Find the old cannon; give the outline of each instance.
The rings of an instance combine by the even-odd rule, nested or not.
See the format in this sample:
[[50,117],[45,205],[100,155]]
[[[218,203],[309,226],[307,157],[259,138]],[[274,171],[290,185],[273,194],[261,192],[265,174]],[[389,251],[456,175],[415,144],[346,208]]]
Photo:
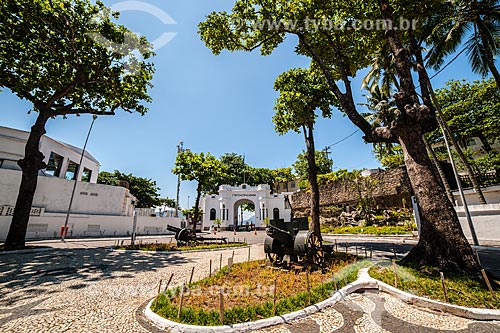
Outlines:
[[282,219],[276,220],[271,220],[266,230],[266,236],[264,244],[264,252],[273,265],[281,265],[285,266],[291,263],[300,263],[317,266],[322,268],[324,266],[325,252],[331,253],[332,248],[328,246],[323,246],[320,236],[315,232],[309,230],[307,218],[293,218],[291,222],[286,222]]
[[167,225],[167,230],[171,232],[175,233],[175,238],[178,246],[188,245],[196,243],[207,242],[213,242],[228,243],[227,237],[208,237],[198,236],[194,230],[186,228],[180,228],[169,225]]

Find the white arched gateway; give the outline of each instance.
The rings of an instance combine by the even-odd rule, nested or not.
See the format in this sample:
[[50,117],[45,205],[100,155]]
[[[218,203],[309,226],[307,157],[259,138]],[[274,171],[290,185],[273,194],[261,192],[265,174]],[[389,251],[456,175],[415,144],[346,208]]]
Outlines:
[[231,230],[243,220],[238,218],[238,207],[246,203],[251,203],[255,208],[255,227],[259,229],[265,228],[264,220],[267,218],[271,219],[283,219],[290,222],[291,213],[291,209],[289,205],[285,203],[285,199],[290,193],[271,194],[271,190],[269,185],[263,184],[256,186],[250,186],[246,184],[238,186],[223,185],[219,187],[219,195],[207,195],[201,199],[200,207],[203,211],[203,230],[207,230],[210,226],[214,225],[215,220],[220,219],[221,222],[220,227],[224,230]]

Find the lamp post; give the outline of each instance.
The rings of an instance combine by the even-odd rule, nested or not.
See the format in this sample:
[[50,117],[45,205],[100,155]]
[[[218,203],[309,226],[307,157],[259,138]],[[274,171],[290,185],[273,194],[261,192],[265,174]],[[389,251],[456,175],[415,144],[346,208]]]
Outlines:
[[[179,197],[181,181],[180,175],[178,175],[177,185],[176,196],[176,202],[175,213],[175,217],[178,217],[179,201]],[[180,141],[178,145],[177,146],[177,154],[178,154],[184,151],[183,146],[183,141]]]
[[445,124],[442,118],[438,117],[438,120],[440,127],[445,143],[450,160],[452,168],[457,184],[461,200],[464,207],[464,211],[468,225],[470,230],[474,245],[478,246],[479,243],[475,229],[468,206],[466,200],[460,178],[457,169],[456,165],[454,161],[450,146],[448,140],[446,132],[444,128]]
[[82,166],[83,159],[85,152],[86,147],[95,121],[97,119],[97,115],[93,115],[93,118],[86,138],[82,151],[78,168],[75,175],[75,180],[70,199],[66,216],[65,221],[65,223],[61,233],[61,241],[63,241],[64,242],[70,214],[71,208],[73,203],[74,195],[76,190],[78,179],[78,175]]

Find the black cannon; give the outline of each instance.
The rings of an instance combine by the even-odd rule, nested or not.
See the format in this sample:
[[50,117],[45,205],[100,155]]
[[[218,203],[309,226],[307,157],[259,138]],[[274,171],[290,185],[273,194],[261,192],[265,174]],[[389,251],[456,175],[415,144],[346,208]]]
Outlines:
[[291,222],[286,222],[282,219],[276,220],[271,220],[266,230],[267,236],[264,243],[264,251],[273,265],[287,265],[287,263],[304,263],[320,267],[324,266],[325,251],[332,252],[330,247],[325,248],[323,245],[319,235],[315,232],[309,230],[307,218],[293,218]]
[[191,229],[174,227],[174,226],[167,225],[167,230],[171,232],[175,233],[175,238],[177,242],[177,245],[181,246],[186,245],[203,242],[219,242],[228,243],[227,237],[209,237],[197,236],[196,232]]

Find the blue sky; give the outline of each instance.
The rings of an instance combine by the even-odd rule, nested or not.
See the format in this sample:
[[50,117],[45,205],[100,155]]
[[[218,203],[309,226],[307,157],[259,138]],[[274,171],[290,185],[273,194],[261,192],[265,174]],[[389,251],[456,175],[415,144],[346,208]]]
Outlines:
[[[309,59],[295,55],[293,51],[296,42],[295,38],[288,38],[271,56],[263,57],[258,51],[250,53],[223,53],[216,57],[205,46],[197,34],[197,25],[211,11],[230,10],[234,1],[222,0],[143,0],[142,3],[153,5],[168,14],[177,23],[166,25],[153,15],[138,11],[123,11],[119,22],[153,41],[166,32],[176,32],[176,37],[172,41],[156,51],[154,87],[150,92],[153,99],[146,116],[121,112],[112,117],[98,117],[86,149],[101,162],[101,170],[110,171],[117,169],[123,172],[156,180],[163,196],[175,198],[176,176],[171,173],[175,160],[178,141],[184,141],[184,147],[196,152],[210,152],[214,155],[233,152],[245,155],[247,163],[255,167],[277,168],[290,166],[305,146],[302,134],[292,133],[282,136],[275,134],[271,118],[274,114],[273,107],[277,95],[272,86],[277,75],[293,67],[308,67]],[[380,167],[371,152],[371,145],[362,143],[361,134],[357,133],[332,149],[333,167],[350,169],[373,168]],[[77,146],[82,146],[91,121],[90,114],[79,117],[50,120],[47,126],[47,135]],[[34,122],[35,114],[27,115],[31,105],[5,90],[0,95],[0,101],[3,110],[0,114],[0,125],[28,130]],[[316,128],[316,146],[319,150],[351,134],[356,128],[336,110],[331,119],[319,119]],[[453,78],[470,80],[481,79],[470,72],[465,56],[461,57],[433,80],[435,88],[442,87],[446,81]],[[195,184],[183,182],[181,188],[181,206],[186,207],[190,195],[190,204],[194,204]],[[353,82],[358,104],[366,101],[360,88],[361,72]],[[109,7],[126,1],[104,0]]]

